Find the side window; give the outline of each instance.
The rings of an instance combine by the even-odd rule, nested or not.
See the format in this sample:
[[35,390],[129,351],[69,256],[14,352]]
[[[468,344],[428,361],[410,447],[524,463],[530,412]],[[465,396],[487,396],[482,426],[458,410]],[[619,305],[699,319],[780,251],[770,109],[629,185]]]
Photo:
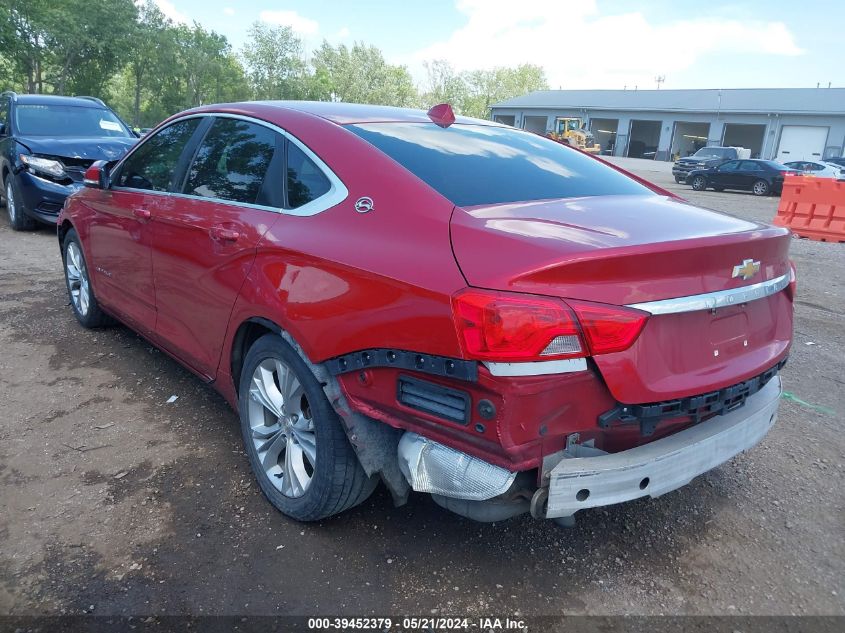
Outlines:
[[9,98],[0,98],[0,128],[2,128],[2,134],[7,135],[11,132],[10,131],[7,126],[9,117],[8,118],[9,110]]
[[251,204],[275,206],[269,184],[265,187],[265,179],[276,149],[277,133],[266,127],[238,119],[218,118],[214,123],[201,143],[188,173],[184,193],[200,196]]
[[762,171],[762,167],[758,163],[751,161],[743,161],[741,168],[744,171]]
[[289,141],[287,145],[287,203],[289,208],[297,208],[314,200],[327,193],[331,187],[330,181],[318,166],[294,143]]
[[718,171],[723,172],[729,172],[736,171],[739,165],[739,161],[730,161],[725,163],[718,167]]
[[169,191],[179,160],[183,150],[200,123],[201,118],[193,118],[177,122],[163,129],[148,139],[122,164],[116,181],[117,186],[156,191]]

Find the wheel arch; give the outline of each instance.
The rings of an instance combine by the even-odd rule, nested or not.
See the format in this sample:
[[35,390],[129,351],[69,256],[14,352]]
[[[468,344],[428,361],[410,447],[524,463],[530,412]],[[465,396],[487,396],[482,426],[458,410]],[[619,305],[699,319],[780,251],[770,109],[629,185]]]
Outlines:
[[264,317],[249,317],[240,323],[233,337],[229,357],[229,370],[235,395],[237,397],[244,360],[250,348],[258,339],[266,334],[276,334],[281,336],[288,331],[277,323]]
[[407,502],[410,488],[400,470],[397,455],[398,442],[404,431],[390,426],[352,410],[338,382],[322,365],[313,363],[291,332],[274,321],[264,317],[253,316],[242,321],[233,335],[229,358],[231,378],[235,389],[235,403],[237,401],[243,363],[250,348],[261,336],[272,333],[281,337],[298,353],[323,389],[331,406],[339,416],[344,430],[367,477],[379,474],[391,493],[395,504],[399,506]]
[[66,218],[57,226],[57,236],[59,244],[61,250],[65,237],[70,230],[75,228],[71,221]]

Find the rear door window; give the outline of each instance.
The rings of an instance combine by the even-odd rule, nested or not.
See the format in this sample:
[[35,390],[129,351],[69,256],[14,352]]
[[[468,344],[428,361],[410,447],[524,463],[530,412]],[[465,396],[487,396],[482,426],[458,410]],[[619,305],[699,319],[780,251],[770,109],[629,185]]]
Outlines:
[[717,170],[721,172],[731,172],[739,170],[740,161],[730,161],[718,166]]
[[760,164],[753,161],[743,161],[741,165],[741,170],[744,171],[755,171],[753,172],[764,171]]
[[187,144],[200,124],[201,118],[192,118],[173,123],[145,140],[122,164],[116,178],[116,186],[153,191],[170,191],[180,157]]
[[456,205],[465,206],[548,199],[612,195],[650,195],[652,191],[596,159],[556,142],[528,132],[492,125],[454,124],[444,129],[432,123],[385,122],[349,125],[347,128],[396,161]]
[[243,203],[267,206],[281,206],[280,193],[278,183],[268,182],[267,175],[280,141],[278,133],[265,126],[234,118],[217,118],[197,149],[193,162],[188,170],[184,193],[192,195]]

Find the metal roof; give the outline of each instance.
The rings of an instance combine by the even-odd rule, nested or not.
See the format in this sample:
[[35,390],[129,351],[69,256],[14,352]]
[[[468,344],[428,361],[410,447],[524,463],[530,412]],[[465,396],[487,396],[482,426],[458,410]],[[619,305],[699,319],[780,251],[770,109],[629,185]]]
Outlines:
[[72,97],[55,95],[35,94],[17,94],[15,97],[16,102],[20,104],[47,105],[65,105],[101,109],[103,106],[89,97]]
[[491,108],[541,108],[545,109],[566,108],[620,110],[707,112],[744,113],[788,113],[845,115],[845,88],[785,88],[781,89],[700,89],[678,90],[557,90],[537,91],[495,104]]

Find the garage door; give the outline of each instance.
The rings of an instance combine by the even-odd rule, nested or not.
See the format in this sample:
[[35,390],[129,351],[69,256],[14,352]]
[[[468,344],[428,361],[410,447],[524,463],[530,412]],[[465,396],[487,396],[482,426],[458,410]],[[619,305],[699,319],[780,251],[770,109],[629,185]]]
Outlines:
[[828,127],[802,126],[783,126],[776,161],[785,162],[801,160],[820,160],[823,154],[828,133]]

